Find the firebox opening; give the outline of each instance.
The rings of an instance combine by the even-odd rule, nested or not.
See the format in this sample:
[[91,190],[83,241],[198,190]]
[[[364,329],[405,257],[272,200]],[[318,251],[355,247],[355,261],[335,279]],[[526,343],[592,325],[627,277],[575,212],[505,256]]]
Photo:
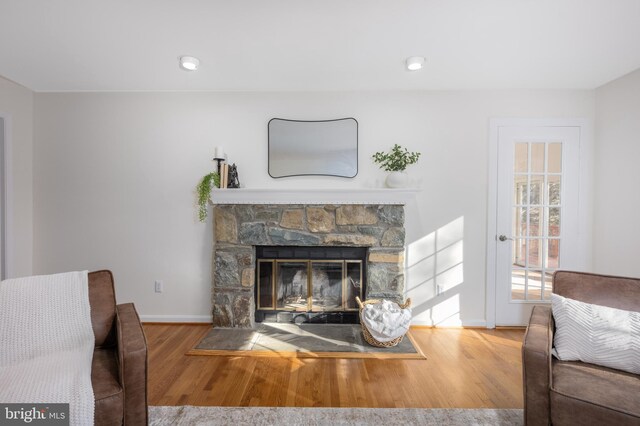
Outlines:
[[367,247],[358,247],[256,246],[256,322],[309,322],[357,323],[359,319],[355,296],[365,299]]

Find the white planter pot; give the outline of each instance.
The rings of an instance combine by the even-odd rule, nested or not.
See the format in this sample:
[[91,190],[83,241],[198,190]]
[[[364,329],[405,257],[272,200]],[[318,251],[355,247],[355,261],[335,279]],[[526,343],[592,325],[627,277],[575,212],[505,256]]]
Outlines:
[[394,172],[390,172],[385,181],[387,187],[392,188],[407,188],[409,181],[408,175],[404,172],[400,172],[396,171]]

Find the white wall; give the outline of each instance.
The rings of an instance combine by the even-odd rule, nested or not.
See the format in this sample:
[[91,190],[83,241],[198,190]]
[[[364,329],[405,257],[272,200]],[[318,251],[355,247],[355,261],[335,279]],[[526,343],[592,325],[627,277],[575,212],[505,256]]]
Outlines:
[[640,168],[638,164],[640,160],[640,69],[597,89],[596,94],[595,202],[594,213],[594,269],[599,272],[625,276],[640,277],[640,263],[638,258],[640,243]]
[[[485,263],[487,199],[488,128],[490,117],[593,117],[593,91],[440,91],[426,92],[245,93],[44,93],[36,95],[35,156],[34,267],[37,274],[69,270],[107,268],[114,270],[119,301],[134,301],[143,316],[175,315],[174,319],[207,318],[210,308],[212,227],[196,221],[194,186],[200,177],[212,169],[213,146],[224,145],[231,161],[238,164],[241,183],[248,187],[345,187],[380,186],[385,176],[369,159],[372,153],[398,143],[423,153],[420,163],[408,170],[424,190],[406,210],[412,225],[406,238],[409,244],[409,283],[419,322],[485,324]],[[267,173],[267,123],[270,118],[323,119],[350,116],[359,120],[360,170],[356,179],[308,178],[271,179]],[[437,273],[446,294],[434,298],[434,277]],[[165,293],[153,294],[153,279],[165,280]],[[421,260],[437,253],[438,263],[426,268]]]
[[6,234],[8,249],[6,253],[7,269],[7,277],[29,276],[32,272],[33,224],[33,137],[34,95],[32,91],[22,86],[0,77],[0,117],[5,118],[5,132],[7,137],[5,141],[8,164],[6,164],[7,184],[6,190],[8,207],[7,212],[8,225]]

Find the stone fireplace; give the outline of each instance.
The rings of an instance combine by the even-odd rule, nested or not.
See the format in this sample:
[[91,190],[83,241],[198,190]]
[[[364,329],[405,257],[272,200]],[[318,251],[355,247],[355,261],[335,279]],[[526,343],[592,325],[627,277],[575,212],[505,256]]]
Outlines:
[[[353,311],[352,301],[356,293],[356,270],[365,274],[362,278],[364,298],[384,298],[402,300],[404,291],[404,267],[405,217],[402,204],[218,204],[214,206],[214,267],[212,293],[213,311],[213,325],[219,327],[252,327],[255,321],[256,309],[260,307],[260,300],[256,300],[260,290],[256,285],[263,285],[263,292],[270,288],[277,293],[262,297],[263,308],[284,311]],[[267,268],[281,267],[275,259],[263,256],[263,263],[258,263],[257,252],[262,252],[264,247],[314,248],[319,247],[335,249],[336,254],[342,246],[362,250],[362,269],[356,269],[354,259],[337,259],[332,255],[324,261],[312,257],[301,260],[291,258],[288,267],[297,267],[294,271],[284,270],[281,274],[291,276],[287,286],[277,290],[275,284],[264,284],[267,273],[275,277],[275,272]],[[305,287],[301,282],[312,279],[315,273],[317,281],[325,280],[324,288]],[[347,286],[350,281],[354,282],[354,289]]]

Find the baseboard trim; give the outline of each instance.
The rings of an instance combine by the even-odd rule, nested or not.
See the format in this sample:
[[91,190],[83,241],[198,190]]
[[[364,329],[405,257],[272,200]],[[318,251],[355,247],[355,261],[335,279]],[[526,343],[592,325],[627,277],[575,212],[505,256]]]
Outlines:
[[487,322],[484,320],[473,320],[458,322],[454,322],[434,323],[430,321],[417,321],[413,320],[410,327],[421,328],[487,328]]
[[140,315],[140,320],[144,323],[212,323],[212,316],[206,315]]

